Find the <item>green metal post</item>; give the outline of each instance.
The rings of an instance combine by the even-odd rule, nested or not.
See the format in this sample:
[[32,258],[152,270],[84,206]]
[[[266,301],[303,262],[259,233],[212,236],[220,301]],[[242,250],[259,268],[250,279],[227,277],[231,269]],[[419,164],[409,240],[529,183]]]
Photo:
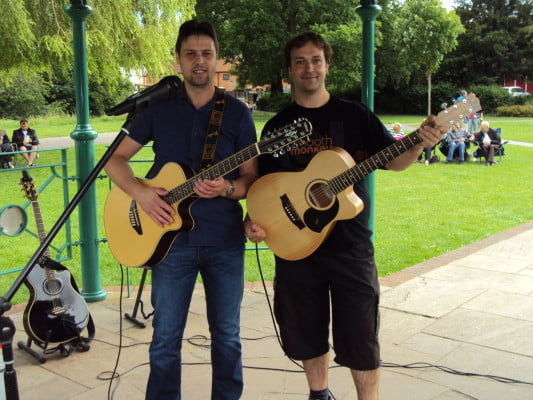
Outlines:
[[[362,74],[362,102],[373,111],[374,105],[374,52],[375,24],[377,17],[381,12],[381,7],[373,0],[361,0],[361,5],[356,8],[356,11],[363,23]],[[366,177],[366,182],[369,192],[371,203],[369,221],[369,227],[374,233],[375,223],[375,181],[376,183],[375,171]]]
[[[89,104],[85,22],[92,10],[87,4],[87,0],[71,0],[71,5],[65,7],[66,13],[72,18],[73,26],[74,74],[77,120],[77,125],[71,136],[75,143],[75,147],[78,182],[79,187],[84,182],[94,168],[94,140],[98,135],[91,127],[89,123]],[[79,221],[80,231],[82,274],[82,295],[89,303],[103,300],[107,297],[107,293],[101,286],[97,224],[96,193],[94,183],[79,203]]]

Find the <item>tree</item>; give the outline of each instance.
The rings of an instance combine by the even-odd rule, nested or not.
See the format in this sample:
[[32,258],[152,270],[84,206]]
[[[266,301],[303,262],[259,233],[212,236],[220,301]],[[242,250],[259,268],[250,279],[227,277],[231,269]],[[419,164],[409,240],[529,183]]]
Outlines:
[[517,79],[527,80],[531,78],[531,71],[533,71],[533,1],[529,0],[456,0],[457,6],[456,11],[466,29],[464,33],[459,38],[459,46],[453,52],[448,55],[436,77],[443,80],[453,81],[459,86],[467,87],[476,84],[503,84],[504,80]]
[[[331,41],[335,52],[334,63],[343,67],[349,67],[349,79],[360,79],[360,69],[355,66],[360,57],[360,22],[354,10],[360,2],[355,0],[198,0],[196,8],[197,17],[202,20],[208,20],[214,24],[221,43],[221,56],[235,64],[241,87],[246,83],[257,85],[270,84],[273,93],[281,93],[283,76],[285,71],[282,51],[284,43],[292,37],[305,31],[312,30],[323,33],[326,38]],[[331,83],[346,87],[347,77],[335,73],[333,68],[330,78]],[[337,81],[336,74],[342,81]]]
[[[383,66],[378,70],[384,74],[383,80],[390,82],[397,86],[401,83],[420,71],[427,80],[428,90],[428,114],[431,113],[431,77],[438,69],[446,54],[452,51],[458,45],[457,38],[464,30],[455,12],[449,12],[441,5],[441,0],[406,0],[404,4],[394,1],[390,3],[390,12],[386,17],[388,22],[387,33],[386,53],[390,56],[395,53],[392,59],[392,65]],[[380,57],[380,61],[387,63],[391,62]]]
[[[95,79],[112,91],[118,90],[122,83],[118,77],[122,71],[148,71],[155,76],[171,72],[170,62],[173,58],[173,49],[177,34],[177,29],[181,21],[189,18],[194,12],[195,0],[88,0],[88,4],[94,12],[86,20],[89,80]],[[72,21],[63,9],[67,1],[33,0],[3,0],[0,16],[0,39],[3,43],[0,47],[0,80],[8,82],[21,72],[46,72],[52,75],[58,71],[67,76],[72,69],[73,56],[72,43]]]

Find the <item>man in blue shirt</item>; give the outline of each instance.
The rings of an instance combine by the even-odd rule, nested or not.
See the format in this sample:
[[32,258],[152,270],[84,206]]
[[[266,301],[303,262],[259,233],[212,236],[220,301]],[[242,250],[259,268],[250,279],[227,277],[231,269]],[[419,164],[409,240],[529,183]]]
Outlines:
[[[150,351],[150,373],[146,396],[147,400],[176,400],[181,398],[181,346],[189,305],[198,273],[202,275],[206,297],[207,313],[211,336],[212,386],[211,400],[235,400],[240,398],[243,388],[241,349],[239,331],[244,269],[244,234],[242,226],[242,210],[238,200],[244,198],[249,187],[257,176],[257,162],[251,159],[221,179],[212,180],[198,180],[194,186],[195,195],[199,197],[190,210],[195,225],[190,232],[180,232],[165,258],[152,270],[152,301],[155,311],[153,323],[154,330]],[[153,104],[140,114],[139,121],[129,136],[124,139],[105,167],[112,180],[139,204],[146,213],[161,227],[170,224],[176,216],[176,210],[161,197],[169,193],[163,188],[149,187],[137,181],[127,161],[148,142],[153,141],[155,160],[150,176],[156,175],[167,162],[175,162],[199,172],[211,114],[215,103],[215,88],[213,84],[218,51],[218,41],[211,25],[193,20],[183,24],[180,29],[175,50],[183,75],[184,85],[175,96]],[[223,116],[219,129],[213,165],[256,142],[256,133],[250,111],[239,100],[226,95]]]

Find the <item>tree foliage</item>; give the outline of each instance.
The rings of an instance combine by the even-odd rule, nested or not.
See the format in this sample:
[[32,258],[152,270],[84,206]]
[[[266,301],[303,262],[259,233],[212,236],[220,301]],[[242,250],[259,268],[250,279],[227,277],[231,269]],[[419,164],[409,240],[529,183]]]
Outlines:
[[386,39],[377,51],[377,75],[379,84],[384,86],[388,85],[397,88],[404,84],[418,81],[437,71],[446,55],[457,47],[458,43],[457,38],[465,30],[455,12],[448,12],[441,4],[441,0],[408,0],[404,2],[394,1],[386,2],[383,18],[383,34]]
[[[72,91],[67,96],[67,91],[71,90],[73,63],[72,19],[65,11],[66,7],[78,7],[87,2],[92,11],[86,20],[86,34],[91,112],[98,114],[124,94],[124,72],[133,71],[147,72],[154,77],[170,72],[174,45],[180,23],[194,14],[194,0],[33,0],[3,0],[0,16],[0,60],[0,80],[7,84],[6,89],[25,76],[35,78],[35,73],[40,73],[43,85],[50,83],[64,86],[43,92],[42,85],[32,85],[35,97],[44,96],[49,101],[63,104],[69,112],[72,105]],[[27,113],[26,108],[16,113]]]
[[[93,10],[86,21],[88,61],[90,71],[99,70],[104,77],[110,70],[116,72],[121,68],[128,70],[145,70],[157,74],[167,71],[173,55],[172,51],[180,22],[193,14],[195,1],[191,0],[90,0],[86,2]],[[67,70],[72,69],[72,20],[65,11],[65,7],[83,2],[80,0],[4,0],[0,17],[0,37],[3,43],[0,48],[1,70],[7,73],[22,69],[51,71],[55,68]]]
[[457,6],[456,12],[467,30],[459,37],[459,47],[447,56],[438,74],[439,79],[453,81],[465,87],[475,84],[500,84],[513,79],[531,80],[531,74],[533,70],[533,0],[456,0]]
[[[332,43],[335,53],[334,61],[337,65],[350,68],[350,77],[359,79],[357,61],[360,57],[360,22],[354,10],[360,2],[355,0],[198,0],[196,10],[198,18],[212,22],[216,28],[221,44],[221,55],[229,61],[235,63],[241,86],[248,82],[254,85],[270,84],[273,92],[281,92],[281,81],[285,72],[282,50],[285,42],[295,35],[311,30],[323,33]],[[332,70],[332,77],[336,74]]]

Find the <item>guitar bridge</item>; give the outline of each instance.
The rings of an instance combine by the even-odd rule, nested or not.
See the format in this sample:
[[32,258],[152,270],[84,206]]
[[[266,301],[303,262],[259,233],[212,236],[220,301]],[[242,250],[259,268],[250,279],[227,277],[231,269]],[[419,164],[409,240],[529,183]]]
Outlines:
[[55,315],[53,316],[58,316],[66,312],[67,310],[67,308],[63,306],[58,306],[56,307],[55,307],[50,310],[50,314]]
[[130,224],[132,227],[137,233],[137,234],[142,235],[143,233],[141,225],[137,208],[136,201],[132,200],[130,204],[129,214],[129,218]]
[[305,228],[305,224],[304,223],[294,208],[292,204],[287,195],[282,195],[280,198],[282,205],[282,207],[285,213],[289,219],[297,228],[301,230]]

